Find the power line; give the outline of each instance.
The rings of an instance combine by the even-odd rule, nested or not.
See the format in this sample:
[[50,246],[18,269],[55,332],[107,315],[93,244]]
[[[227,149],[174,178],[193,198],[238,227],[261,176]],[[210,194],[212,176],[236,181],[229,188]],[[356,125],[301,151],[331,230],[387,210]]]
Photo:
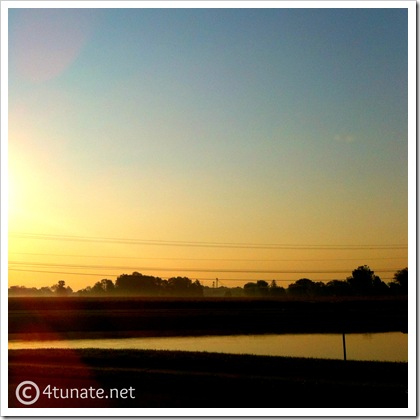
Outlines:
[[[83,273],[69,272],[55,271],[35,270],[19,269],[9,268],[9,271],[26,272],[37,273],[56,274],[60,274],[80,276],[103,276],[101,277],[115,276],[117,277],[121,274],[114,274],[106,273],[108,274],[90,273]],[[260,278],[255,279],[243,278],[218,278],[222,281],[245,282],[251,282],[261,280]],[[275,279],[276,282],[292,282],[296,281],[296,279]],[[209,281],[214,281],[216,278],[202,278],[200,277],[196,280]],[[387,278],[382,278],[382,280],[393,280],[389,277]],[[167,279],[170,277],[160,277],[163,279]],[[331,280],[318,280],[323,282]]]
[[152,240],[132,239],[91,237],[83,236],[61,235],[43,234],[27,233],[11,232],[10,236],[15,238],[49,240],[85,242],[113,243],[129,245],[142,245],[165,246],[188,247],[232,248],[257,249],[271,249],[318,250],[365,250],[382,249],[386,250],[401,249],[407,249],[408,245],[400,244],[384,245],[379,244],[363,245],[308,245],[286,244],[267,244],[245,243],[236,243],[181,241]]
[[[164,267],[138,267],[116,266],[87,265],[65,264],[34,263],[14,262],[9,262],[9,265],[18,265],[30,267],[34,266],[81,269],[121,270],[150,271],[160,271],[189,272],[229,273],[272,274],[287,274],[291,273],[300,274],[306,273],[307,274],[330,274],[347,273],[352,272],[352,269],[340,270],[321,270],[311,269],[293,270],[271,269],[237,269],[215,268],[190,268],[170,267],[172,268]],[[399,269],[376,269],[376,272],[395,272]]]
[[53,271],[33,270],[21,269],[17,269],[9,268],[9,271],[26,272],[36,273],[57,274],[73,275],[94,276],[99,276],[103,277],[112,276],[118,276],[121,274],[114,274],[106,273],[108,274],[90,273],[81,273],[69,272]]
[[121,256],[87,255],[65,254],[32,253],[28,252],[10,252],[9,255],[31,255],[36,256],[57,257],[90,258],[117,259],[151,260],[165,260],[188,261],[225,261],[270,262],[302,262],[309,261],[307,262],[326,261],[351,261],[364,259],[369,261],[374,260],[397,260],[406,259],[406,257],[388,257],[368,258],[364,257],[356,258],[332,258],[310,259],[262,259],[228,258],[197,258],[151,257],[139,257]]

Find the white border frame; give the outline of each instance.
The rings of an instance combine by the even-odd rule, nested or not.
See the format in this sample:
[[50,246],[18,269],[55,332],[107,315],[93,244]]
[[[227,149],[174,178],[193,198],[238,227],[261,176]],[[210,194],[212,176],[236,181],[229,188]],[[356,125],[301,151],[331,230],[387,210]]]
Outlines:
[[[220,1],[1,1],[1,170],[1,282],[0,287],[2,324],[1,333],[1,399],[1,416],[97,416],[101,417],[114,416],[120,417],[127,416],[156,417],[191,416],[195,417],[208,416],[236,417],[295,416],[416,416],[416,378],[417,366],[416,361],[417,293],[416,286],[417,260],[416,237],[417,230],[416,219],[417,213],[416,200],[417,172],[416,119],[417,115],[416,102],[416,1],[225,1]],[[8,400],[8,353],[7,349],[8,335],[7,323],[8,315],[8,239],[8,111],[8,8],[53,8],[59,8],[334,8],[406,8],[408,12],[408,181],[409,256],[410,276],[409,307],[409,401],[408,408],[400,409],[389,409],[379,408],[357,409],[352,408],[338,409],[327,408],[319,409],[287,408],[270,409],[266,408],[206,408],[202,409],[188,408],[118,408],[112,409],[82,408],[9,408],[5,406]]]

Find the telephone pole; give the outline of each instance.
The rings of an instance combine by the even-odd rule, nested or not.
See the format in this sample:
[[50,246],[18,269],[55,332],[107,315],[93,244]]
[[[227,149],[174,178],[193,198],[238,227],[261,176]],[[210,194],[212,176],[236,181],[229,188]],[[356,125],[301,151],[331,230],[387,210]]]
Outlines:
[[346,361],[346,348],[345,333],[343,333],[342,336],[343,345],[344,361]]

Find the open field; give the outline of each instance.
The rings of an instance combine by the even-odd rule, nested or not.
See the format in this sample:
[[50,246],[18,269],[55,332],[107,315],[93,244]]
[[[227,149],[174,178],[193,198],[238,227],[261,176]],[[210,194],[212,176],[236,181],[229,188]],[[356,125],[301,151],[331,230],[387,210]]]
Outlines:
[[70,298],[9,298],[9,338],[20,339],[48,339],[153,336],[229,334],[290,333],[336,333],[396,331],[407,331],[408,319],[407,298],[370,298],[298,300],[278,299],[207,298],[89,298],[74,297]]
[[[15,388],[22,380],[30,380],[37,383],[41,391],[40,398],[32,407],[229,407],[386,407],[406,407],[408,403],[407,390],[408,365],[404,363],[366,362],[257,356],[163,351],[131,350],[103,350],[93,349],[71,350],[19,350],[9,351],[9,407],[23,407],[15,398]],[[55,396],[65,395],[66,389],[103,388],[106,396],[113,389],[132,389],[131,394],[126,394],[126,398],[54,398],[42,392],[47,384],[57,388]]]

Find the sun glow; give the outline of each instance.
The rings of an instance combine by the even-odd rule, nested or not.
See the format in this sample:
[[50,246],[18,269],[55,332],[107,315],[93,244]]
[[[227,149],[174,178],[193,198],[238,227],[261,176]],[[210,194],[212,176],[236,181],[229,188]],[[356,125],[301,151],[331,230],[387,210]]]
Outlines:
[[29,162],[9,152],[8,189],[8,213],[9,231],[37,231],[46,221],[46,215],[44,205],[45,197],[39,183],[39,176],[31,168]]
[[23,183],[21,177],[16,174],[16,171],[12,171],[13,165],[9,163],[9,170],[7,183],[8,193],[7,195],[8,201],[9,229],[16,225],[16,223],[19,218],[19,214],[21,214],[22,205],[23,197]]

